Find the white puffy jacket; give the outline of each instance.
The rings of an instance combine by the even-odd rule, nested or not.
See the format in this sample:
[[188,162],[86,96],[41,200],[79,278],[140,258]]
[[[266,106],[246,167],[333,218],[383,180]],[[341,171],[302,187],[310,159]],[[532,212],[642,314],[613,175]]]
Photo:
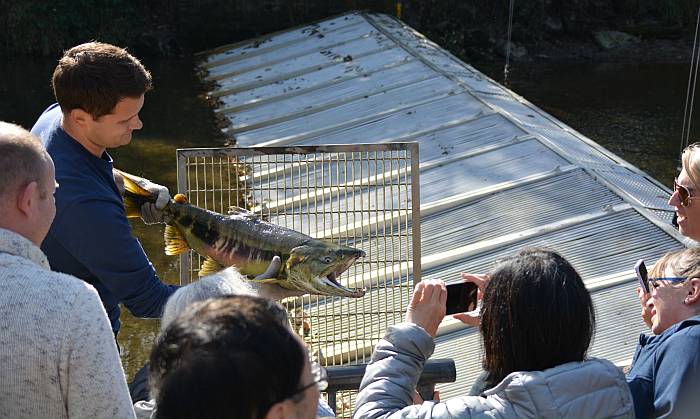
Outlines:
[[613,364],[606,360],[592,358],[585,361],[568,363],[543,371],[510,373],[500,384],[478,396],[469,396],[453,398],[442,402],[428,401],[420,405],[411,405],[412,394],[425,362],[434,351],[434,341],[423,329],[413,324],[403,323],[389,328],[385,336],[376,347],[363,379],[357,399],[354,418],[419,418],[430,419],[470,418],[635,418],[631,394],[623,374]]

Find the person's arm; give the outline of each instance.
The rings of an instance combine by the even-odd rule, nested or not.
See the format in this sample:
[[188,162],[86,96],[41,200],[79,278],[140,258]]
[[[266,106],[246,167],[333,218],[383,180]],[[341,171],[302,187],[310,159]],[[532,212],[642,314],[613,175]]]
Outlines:
[[52,234],[65,249],[86,268],[120,301],[137,317],[157,318],[161,316],[163,307],[167,299],[178,288],[161,282],[138,240],[132,236],[131,228],[124,214],[123,209],[116,201],[104,200],[81,200],[65,210],[59,219],[54,221],[56,225]]
[[697,417],[697,397],[700,381],[700,347],[697,336],[678,334],[665,341],[663,349],[656,353],[654,384],[653,393],[654,417]]
[[381,341],[377,344],[360,386],[353,418],[432,418],[432,407],[436,402],[429,401],[419,405],[413,405],[413,395],[425,362],[434,351],[434,342],[430,335],[422,328],[412,323],[403,323],[390,327]]
[[441,321],[445,314],[446,290],[443,281],[421,281],[416,287],[406,314],[406,322],[389,328],[384,337],[376,347],[362,381],[356,404],[354,418],[433,418],[433,408],[437,402],[430,401],[417,405],[413,405],[414,392],[425,362],[434,350],[433,338]]
[[134,418],[135,416],[122,367],[112,331],[104,309],[96,291],[88,285],[81,284],[82,289],[72,307],[66,307],[70,312],[66,326],[62,354],[67,359],[65,371],[61,371],[64,380],[67,408],[70,417],[83,418]]

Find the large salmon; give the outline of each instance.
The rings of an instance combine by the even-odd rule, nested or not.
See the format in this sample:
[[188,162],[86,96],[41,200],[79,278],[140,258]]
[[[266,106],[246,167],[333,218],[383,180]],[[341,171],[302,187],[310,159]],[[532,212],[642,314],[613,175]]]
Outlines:
[[[200,277],[234,265],[251,280],[265,271],[275,255],[280,256],[282,264],[277,277],[260,280],[266,283],[275,283],[284,288],[317,295],[359,297],[365,294],[364,289],[350,289],[341,285],[336,279],[359,258],[366,254],[361,250],[327,241],[313,238],[305,234],[263,220],[244,209],[234,207],[228,216],[190,205],[184,195],[178,194],[164,207],[163,212],[169,220],[165,229],[165,250],[167,255],[177,255],[192,249],[206,258],[199,272]],[[124,200],[127,216],[135,217],[140,215],[140,206],[145,202],[153,202],[155,197],[142,187],[144,179],[121,172],[125,186]]]

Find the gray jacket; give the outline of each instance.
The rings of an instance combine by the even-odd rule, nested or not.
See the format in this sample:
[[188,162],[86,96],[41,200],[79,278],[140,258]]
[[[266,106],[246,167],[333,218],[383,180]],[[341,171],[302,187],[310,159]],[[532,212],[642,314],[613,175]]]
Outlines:
[[424,364],[434,350],[434,340],[419,326],[407,322],[391,327],[375,349],[361,384],[356,404],[354,418],[430,418],[435,419],[485,417],[520,418],[560,418],[565,417],[580,418],[634,418],[632,398],[623,374],[609,361],[594,358],[581,362],[567,363],[544,371],[511,373],[498,385],[479,396],[469,396],[453,398],[443,402],[426,401],[421,405],[411,405],[412,394]]

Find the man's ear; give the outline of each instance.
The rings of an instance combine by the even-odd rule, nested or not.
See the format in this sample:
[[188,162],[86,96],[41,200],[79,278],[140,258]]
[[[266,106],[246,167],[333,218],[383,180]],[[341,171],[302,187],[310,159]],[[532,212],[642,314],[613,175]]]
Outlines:
[[39,198],[38,193],[38,189],[39,187],[37,181],[32,181],[27,185],[21,188],[17,195],[16,204],[18,210],[26,216],[30,215],[33,208],[36,204],[36,200]]
[[68,114],[68,118],[69,118],[72,124],[82,127],[86,126],[87,123],[93,120],[92,116],[87,112],[83,110],[78,108],[73,108],[75,109],[70,110]]
[[276,403],[270,408],[265,416],[265,419],[279,419],[292,418],[293,410],[293,404],[292,400],[289,399]]
[[700,302],[700,278],[692,278],[687,282],[691,285],[686,296],[685,301],[686,304],[691,305]]

